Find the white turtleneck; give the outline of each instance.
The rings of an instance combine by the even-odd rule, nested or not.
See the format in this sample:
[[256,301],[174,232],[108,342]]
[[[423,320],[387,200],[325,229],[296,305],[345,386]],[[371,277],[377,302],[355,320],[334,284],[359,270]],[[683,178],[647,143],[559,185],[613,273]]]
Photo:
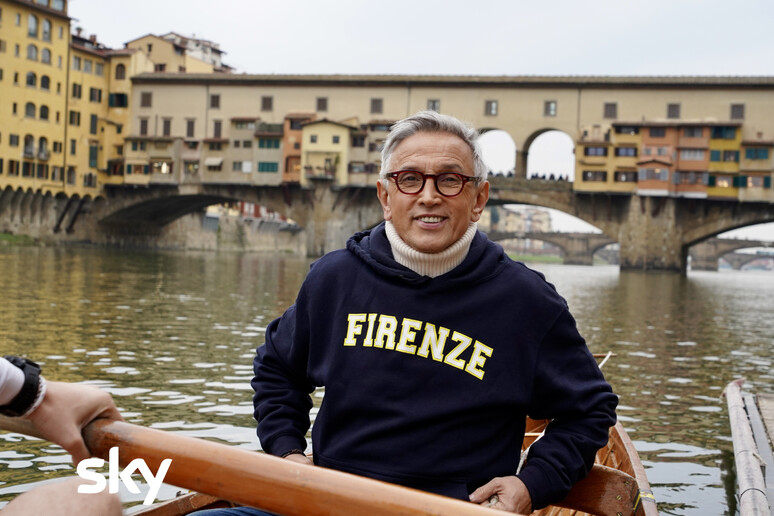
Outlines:
[[407,244],[398,234],[390,220],[385,223],[385,229],[395,260],[402,265],[410,269],[418,274],[434,278],[452,270],[464,260],[468,253],[472,241],[477,231],[477,224],[472,221],[463,236],[448,248],[438,253],[425,253],[418,251]]

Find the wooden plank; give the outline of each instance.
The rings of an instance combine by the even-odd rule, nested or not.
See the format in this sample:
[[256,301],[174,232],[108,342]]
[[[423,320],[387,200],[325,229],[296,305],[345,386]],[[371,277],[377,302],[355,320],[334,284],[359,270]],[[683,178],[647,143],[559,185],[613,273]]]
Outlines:
[[765,489],[765,484],[760,464],[757,457],[758,453],[741,393],[743,380],[737,380],[728,384],[724,392],[726,396],[732,436],[739,494],[739,510],[740,516],[770,516],[770,511]]
[[774,443],[774,395],[770,394],[757,394],[756,396],[761,415],[765,425],[770,443]]

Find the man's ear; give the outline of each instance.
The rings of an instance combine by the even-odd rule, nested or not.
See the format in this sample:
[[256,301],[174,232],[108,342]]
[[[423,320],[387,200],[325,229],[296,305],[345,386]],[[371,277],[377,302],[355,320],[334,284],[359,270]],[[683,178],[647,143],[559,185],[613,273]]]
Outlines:
[[489,197],[489,182],[486,180],[477,193],[475,203],[471,212],[471,222],[476,222],[479,220],[487,202]]
[[390,221],[392,218],[389,194],[383,184],[381,180],[377,180],[377,195],[382,206],[383,210],[383,217],[385,221]]

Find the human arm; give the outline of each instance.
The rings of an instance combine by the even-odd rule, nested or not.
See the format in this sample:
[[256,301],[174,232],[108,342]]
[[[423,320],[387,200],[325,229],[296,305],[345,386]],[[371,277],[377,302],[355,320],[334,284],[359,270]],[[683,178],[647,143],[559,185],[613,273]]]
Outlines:
[[515,476],[509,476],[507,477],[497,477],[474,491],[470,496],[470,501],[477,504],[518,514],[530,514],[532,511],[532,501],[528,490],[522,480]]
[[111,396],[107,393],[95,387],[86,385],[49,381],[43,401],[32,413],[26,416],[40,432],[43,437],[61,446],[72,455],[72,459],[75,464],[91,456],[81,434],[82,429],[96,418],[123,420]]
[[533,509],[538,509],[564,498],[574,484],[587,475],[593,464],[596,451],[607,443],[609,429],[616,421],[615,408],[618,401],[578,332],[573,318],[565,308],[559,315],[541,342],[527,415],[535,419],[551,420],[543,436],[531,446],[525,465],[517,475],[525,484],[531,496]]
[[295,304],[280,318],[270,323],[267,328],[265,343],[257,349],[254,365],[255,376],[252,381],[254,392],[254,415],[258,423],[257,432],[263,448],[267,453],[301,463],[308,463],[309,459],[303,453],[307,446],[306,434],[310,426],[309,412],[312,406],[310,394],[315,388],[306,377],[306,367],[308,352],[303,323],[299,324],[298,308]]
[[[4,372],[0,388],[4,393],[12,382],[16,385],[11,397],[4,396],[3,401],[7,401],[2,407],[6,415],[20,416],[30,421],[41,436],[63,447],[70,453],[75,463],[91,456],[81,436],[81,430],[94,419],[100,417],[115,419],[122,419],[110,395],[91,386],[57,382],[47,382],[40,377],[37,364],[14,357],[9,357],[15,365],[5,359],[0,359],[0,365]],[[8,379],[16,374],[22,374],[22,381],[21,385]]]

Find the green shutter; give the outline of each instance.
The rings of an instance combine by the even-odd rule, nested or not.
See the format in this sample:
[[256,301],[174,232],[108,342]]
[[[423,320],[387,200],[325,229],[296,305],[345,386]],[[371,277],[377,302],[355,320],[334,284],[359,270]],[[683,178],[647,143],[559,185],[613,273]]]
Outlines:
[[765,177],[764,178],[764,183],[763,181],[764,188],[771,188],[771,176],[767,176]]
[[708,186],[711,187],[715,187],[716,185],[716,177],[713,175],[709,175]]

